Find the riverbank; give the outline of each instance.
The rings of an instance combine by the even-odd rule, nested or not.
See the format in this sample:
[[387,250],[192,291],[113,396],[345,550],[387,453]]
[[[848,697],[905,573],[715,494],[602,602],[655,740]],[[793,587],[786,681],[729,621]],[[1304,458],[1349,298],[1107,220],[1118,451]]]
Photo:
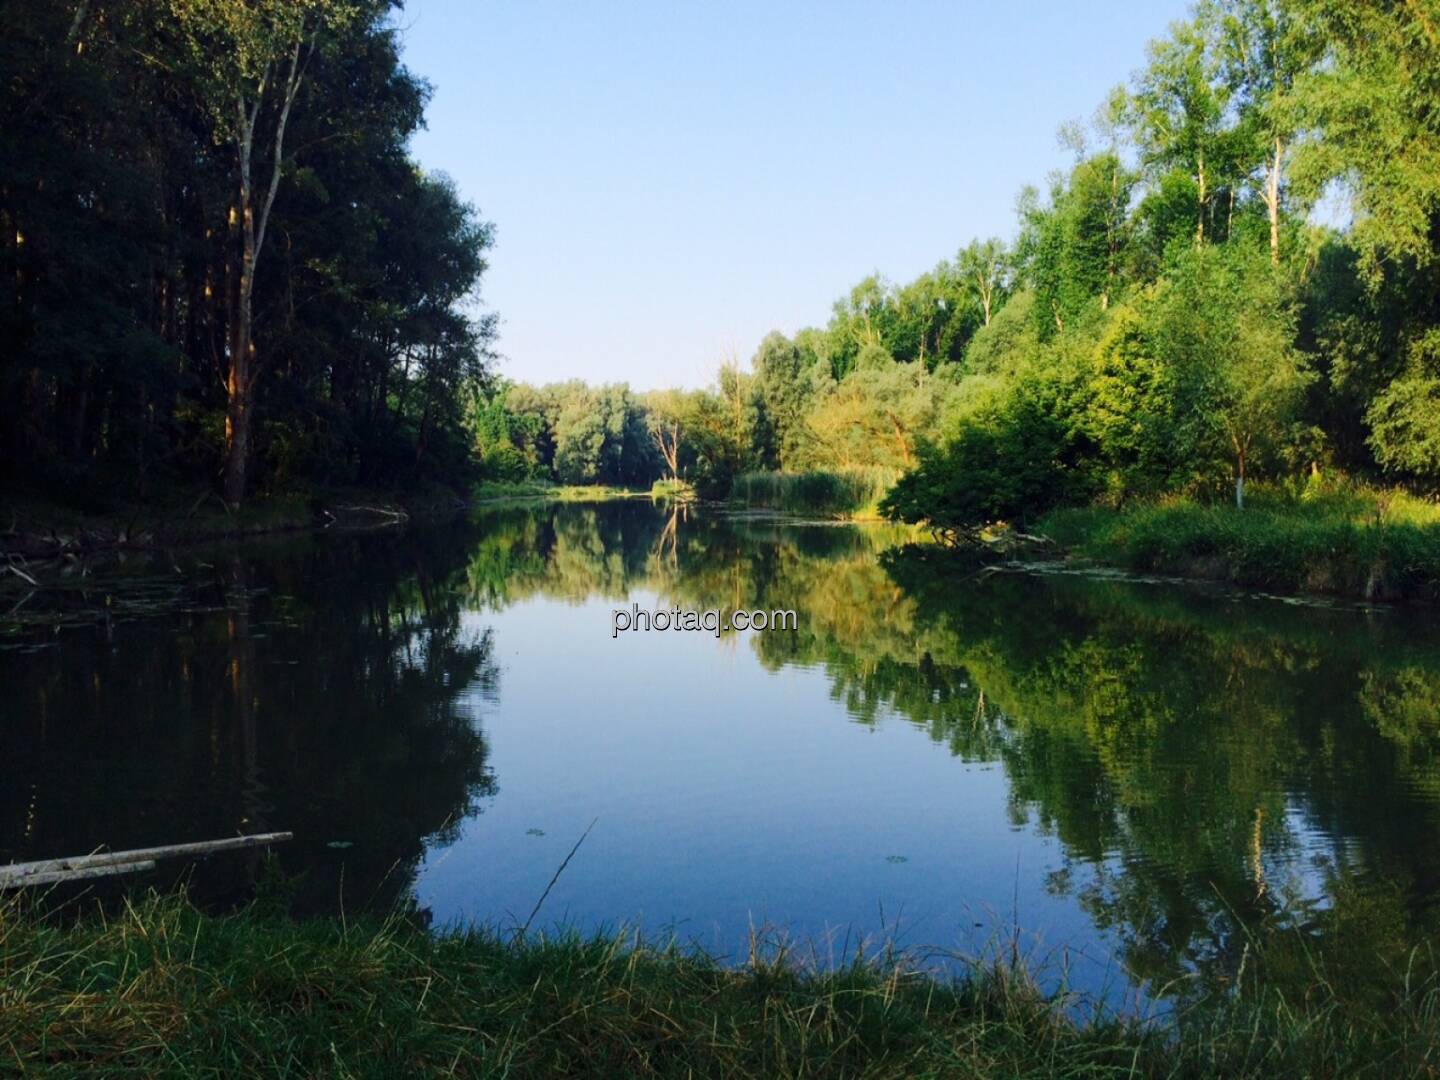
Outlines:
[[359,527],[392,525],[414,518],[452,512],[468,502],[450,488],[433,486],[406,491],[347,488],[329,488],[253,498],[236,509],[227,505],[211,491],[173,493],[165,500],[94,507],[32,497],[21,498],[8,505],[0,526],[0,557],[43,559],[121,549],[166,548],[210,541],[327,527]]
[[0,1066],[24,1075],[68,1075],[92,1069],[111,1076],[799,1076],[1431,1076],[1438,1060],[1435,989],[1411,986],[1392,1008],[1355,1014],[1322,982],[1298,1000],[1264,992],[1240,1004],[1183,1015],[1178,1028],[1072,1017],[1074,1002],[1042,996],[1024,974],[1000,962],[948,983],[906,970],[903,963],[864,962],[833,973],[806,973],[783,956],[730,970],[689,951],[636,947],[629,938],[506,941],[484,931],[427,933],[406,919],[293,922],[256,908],[221,917],[203,915],[181,899],[149,897],[105,919],[95,914],[66,924],[38,918],[12,899],[0,908]]
[[830,469],[799,472],[756,472],[741,474],[734,479],[729,495],[730,504],[750,509],[765,509],[802,515],[820,515],[844,520],[863,521],[882,521],[878,506],[899,475],[892,470],[873,468]]
[[1118,510],[1096,507],[1053,511],[1032,528],[1072,556],[1134,570],[1229,582],[1243,587],[1290,593],[1309,593],[1372,601],[1440,603],[1440,504],[1401,493],[1350,487],[1305,497],[1270,488],[1256,491],[1243,511],[1228,505],[1208,505],[1181,498],[1128,506]]
[[616,499],[650,497],[651,489],[633,489],[600,484],[572,485],[557,484],[546,481],[483,481],[473,489],[473,500],[477,503],[488,503],[514,501],[598,502]]

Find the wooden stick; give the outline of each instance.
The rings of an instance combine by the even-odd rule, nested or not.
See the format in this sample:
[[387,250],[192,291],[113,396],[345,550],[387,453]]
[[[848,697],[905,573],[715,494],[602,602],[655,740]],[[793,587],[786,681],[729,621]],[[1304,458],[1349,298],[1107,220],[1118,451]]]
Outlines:
[[112,876],[133,872],[147,871],[155,868],[156,864],[153,860],[141,860],[130,862],[69,870],[35,873],[24,877],[8,878],[0,875],[0,889],[26,887],[69,882]]
[[290,831],[234,837],[225,839],[108,853],[97,853],[88,855],[0,866],[0,887],[10,884],[27,882],[36,875],[112,866],[121,866],[142,861],[245,849],[287,841],[294,837]]

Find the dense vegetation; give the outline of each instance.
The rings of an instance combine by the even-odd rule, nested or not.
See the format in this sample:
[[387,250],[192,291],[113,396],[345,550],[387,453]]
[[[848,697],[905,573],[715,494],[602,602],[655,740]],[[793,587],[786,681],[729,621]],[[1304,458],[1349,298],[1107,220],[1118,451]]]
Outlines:
[[[871,275],[838,301],[826,326],[766,337],[746,370],[730,360],[707,390],[634,392],[623,384],[526,386],[487,376],[496,322],[472,308],[493,232],[441,177],[422,174],[406,152],[428,89],[400,64],[390,4],[381,0],[129,5],[11,0],[6,9],[0,259],[10,281],[0,320],[9,346],[0,362],[0,480],[7,488],[149,497],[175,486],[219,485],[228,497],[321,484],[411,485],[417,479],[642,486],[679,477],[722,497],[749,472],[818,473],[774,491],[842,490],[854,471],[904,476],[885,506],[893,516],[957,527],[1034,518],[1059,505],[1122,503],[1171,493],[1243,503],[1245,482],[1335,472],[1428,493],[1440,475],[1440,130],[1432,104],[1440,95],[1440,12],[1349,0],[1202,0],[1088,122],[1062,129],[1074,163],[1019,197],[1014,241],[976,240],[906,285]],[[768,491],[764,479],[744,481],[736,493]]]
[[0,304],[0,488],[107,503],[116,499],[160,499],[176,487],[218,487],[232,505],[253,489],[286,490],[313,484],[411,485],[418,479],[460,482],[471,468],[462,419],[463,390],[483,376],[495,321],[472,310],[493,233],[443,176],[424,174],[407,152],[407,140],[421,123],[428,87],[401,65],[390,0],[144,0],[7,0],[3,7],[0,187],[0,271],[9,283]]
[[[1434,4],[1384,5],[1357,0],[1203,0],[1151,48],[1146,65],[1103,104],[1093,121],[1061,130],[1074,164],[1018,199],[1019,229],[1014,242],[976,241],[906,285],[868,277],[837,303],[827,326],[765,339],[746,373],[728,363],[709,391],[631,395],[623,388],[508,386],[488,398],[480,450],[492,469],[579,482],[682,472],[717,494],[748,470],[908,470],[886,506],[897,517],[959,527],[1034,518],[1055,506],[1098,502],[1110,505],[1172,493],[1243,503],[1245,482],[1338,473],[1424,493],[1440,484],[1440,72],[1440,12]],[[1349,212],[1343,227],[1321,223],[1342,203]]]

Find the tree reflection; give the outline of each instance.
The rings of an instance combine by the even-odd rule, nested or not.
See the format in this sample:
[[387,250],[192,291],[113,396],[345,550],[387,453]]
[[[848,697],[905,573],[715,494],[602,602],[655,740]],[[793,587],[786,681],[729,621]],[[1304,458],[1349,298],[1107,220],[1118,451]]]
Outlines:
[[[0,786],[0,860],[76,854],[103,845],[121,849],[281,829],[294,831],[294,841],[277,849],[298,911],[391,905],[407,897],[426,842],[442,842],[494,787],[476,709],[497,685],[490,634],[465,623],[460,598],[469,534],[427,537],[333,536],[278,556],[251,560],[233,552],[216,563],[207,590],[223,610],[180,613],[127,626],[111,638],[73,630],[61,646],[28,655],[1,654],[0,752],[13,779]],[[211,903],[250,895],[259,860],[225,856],[192,868],[192,889]]]
[[1440,772],[1440,639],[1406,616],[1246,602],[1229,593],[1055,575],[985,573],[937,548],[906,546],[896,530],[791,526],[700,512],[683,521],[663,511],[631,506],[556,507],[499,517],[482,540],[483,581],[503,580],[504,603],[537,593],[574,599],[652,590],[668,603],[720,610],[794,608],[800,631],[752,635],[750,641],[763,665],[821,667],[850,716],[867,725],[904,717],[961,759],[1001,762],[1008,776],[1012,817],[1059,838],[1067,863],[1050,881],[1120,940],[1123,959],[1134,976],[1185,993],[1223,992],[1247,962],[1310,979],[1317,964],[1356,964],[1345,976],[1358,994],[1383,970],[1375,955],[1400,956],[1435,931],[1429,898],[1440,891]]
[[[298,878],[296,905],[312,911],[406,897],[426,841],[442,842],[494,787],[475,713],[496,684],[490,641],[476,614],[541,596],[572,602],[653,593],[664,603],[718,611],[796,609],[800,629],[747,637],[762,665],[816,667],[855,723],[919,725],[944,753],[1004,768],[1012,819],[1058,838],[1065,857],[1049,881],[1115,937],[1132,975],[1186,994],[1230,992],[1241,972],[1304,983],[1321,965],[1347,993],[1379,995],[1375,975],[1413,963],[1409,950],[1434,938],[1440,871],[1440,645],[1434,629],[1406,616],[1242,601],[1233,594],[1049,574],[982,573],[936,548],[907,546],[907,530],[820,526],[628,503],[498,508],[463,526],[394,537],[332,537],[279,558],[217,562],[202,591],[220,608],[86,636],[34,655],[0,654],[0,746],[14,779],[0,787],[0,858],[20,858],[289,827],[298,837],[281,855]],[[253,868],[219,859],[196,879],[213,896],[244,893]]]

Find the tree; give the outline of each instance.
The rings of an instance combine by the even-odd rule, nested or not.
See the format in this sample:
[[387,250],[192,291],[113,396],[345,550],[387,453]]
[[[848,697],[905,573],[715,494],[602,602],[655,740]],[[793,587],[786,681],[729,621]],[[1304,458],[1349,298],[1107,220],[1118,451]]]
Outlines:
[[1009,253],[1003,241],[993,237],[984,241],[974,240],[960,250],[955,260],[954,271],[964,289],[979,304],[982,325],[989,327],[994,312],[1003,304],[1011,289],[1011,269]]
[[680,476],[680,453],[682,436],[690,424],[694,411],[692,401],[688,395],[681,391],[672,389],[653,392],[644,399],[647,433],[663,460],[672,480],[678,480]]
[[1145,317],[1138,306],[1124,305],[1115,310],[1094,352],[1084,391],[1084,410],[1078,422],[1095,447],[1107,473],[1102,481],[1105,494],[1117,501],[1133,494],[1150,494],[1186,483],[1195,465],[1194,421],[1180,414],[1181,403],[1175,367],[1161,358],[1148,335]]
[[1078,162],[1067,177],[1055,180],[1047,206],[1031,196],[1022,202],[1021,268],[1037,295],[1037,325],[1045,337],[1061,331],[1090,305],[1106,310],[1120,283],[1120,273],[1128,242],[1128,210],[1133,179],[1116,154],[1108,151]]
[[1434,103],[1440,95],[1440,11],[1432,0],[1400,5],[1384,5],[1353,0],[1296,0],[1293,9],[1304,30],[1325,44],[1321,59],[1295,81],[1294,98],[1308,136],[1297,147],[1294,169],[1298,187],[1311,196],[1338,179],[1351,199],[1354,221],[1347,235],[1380,317],[1352,323],[1343,339],[1362,342],[1363,354],[1351,364],[1350,385],[1380,385],[1364,407],[1370,449],[1386,470],[1434,484],[1440,477],[1440,454],[1436,454],[1434,406],[1440,395],[1440,233],[1440,135]]
[[1173,23],[1168,38],[1150,43],[1148,65],[1138,74],[1132,100],[1132,120],[1144,165],[1157,177],[1178,169],[1193,185],[1195,218],[1194,235],[1196,245],[1204,242],[1216,192],[1234,179],[1236,144],[1231,118],[1230,88],[1222,81],[1214,41],[1216,10],[1210,0],[1201,0],[1193,21]]
[[828,391],[816,403],[807,418],[813,437],[815,465],[911,467],[915,464],[917,443],[934,434],[935,423],[942,412],[944,396],[953,384],[945,376],[928,372],[922,364],[896,364],[887,360],[883,364],[862,365]]
[[1222,75],[1237,107],[1242,136],[1251,139],[1263,162],[1260,194],[1269,222],[1270,259],[1273,265],[1279,266],[1282,201],[1286,193],[1285,177],[1293,137],[1298,121],[1295,91],[1297,82],[1319,56],[1319,42],[1310,25],[1297,17],[1293,5],[1279,0],[1221,0],[1217,11],[1218,33]]
[[806,435],[805,418],[809,405],[810,384],[803,354],[795,344],[778,332],[772,332],[761,343],[752,361],[758,398],[763,412],[762,444],[759,448],[761,459],[769,467],[790,468],[797,463],[802,452]]
[[997,523],[1022,523],[1064,502],[1083,499],[1089,493],[1075,467],[1073,438],[1054,411],[1053,389],[1041,381],[1025,380],[993,407],[969,417],[952,438],[940,445],[921,446],[918,467],[900,478],[881,503],[881,511],[892,520],[927,524],[953,540],[978,541],[980,530]]
[[1370,444],[1379,462],[1387,471],[1412,476],[1431,488],[1440,483],[1440,329],[1432,329],[1411,344],[1408,370],[1393,381],[1378,394],[1368,410],[1366,417],[1371,429]]
[[1150,335],[1158,354],[1174,367],[1178,416],[1197,415],[1222,442],[1233,464],[1236,507],[1243,508],[1246,479],[1259,456],[1280,447],[1291,434],[1305,391],[1314,377],[1307,360],[1295,347],[1295,309],[1284,278],[1253,250],[1238,244],[1219,249],[1190,251],[1177,258],[1150,314]]
[[[173,63],[195,87],[198,99],[212,121],[216,138],[229,143],[234,151],[235,204],[230,208],[228,226],[238,237],[231,285],[227,375],[225,498],[233,504],[243,500],[251,448],[252,410],[256,380],[262,369],[253,347],[253,308],[256,276],[274,204],[284,174],[286,129],[306,72],[324,28],[341,26],[358,12],[340,0],[170,0],[169,11],[175,30],[178,54]],[[268,152],[268,176],[259,156]]]
[[1310,66],[1294,83],[1295,104],[1306,126],[1315,134],[1298,148],[1296,170],[1309,194],[1336,178],[1347,177],[1357,212],[1350,236],[1373,273],[1379,273],[1381,260],[1409,259],[1440,272],[1440,131],[1435,122],[1434,102],[1440,98],[1440,14],[1433,0],[1394,5],[1355,0],[1294,0],[1288,7],[1303,24],[1304,31],[1325,42],[1322,62]]

